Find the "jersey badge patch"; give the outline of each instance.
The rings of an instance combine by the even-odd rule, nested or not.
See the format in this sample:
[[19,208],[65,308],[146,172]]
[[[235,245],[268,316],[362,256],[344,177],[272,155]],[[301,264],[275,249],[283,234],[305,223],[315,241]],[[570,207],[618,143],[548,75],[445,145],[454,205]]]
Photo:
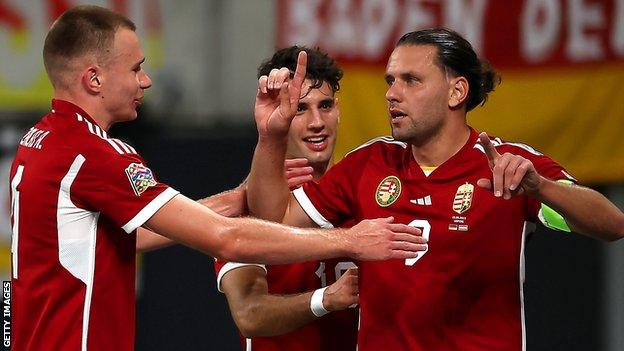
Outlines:
[[401,183],[399,179],[395,176],[388,176],[382,180],[378,186],[375,193],[375,199],[378,205],[382,207],[385,207],[389,206],[397,200],[401,193]]
[[157,185],[157,182],[155,181],[151,170],[142,164],[136,163],[131,163],[125,170],[126,175],[127,175],[135,195],[139,196],[149,188],[149,187]]
[[452,208],[456,213],[461,214],[465,213],[471,206],[474,191],[474,187],[471,183],[466,183],[460,186],[459,186],[456,192],[453,202]]

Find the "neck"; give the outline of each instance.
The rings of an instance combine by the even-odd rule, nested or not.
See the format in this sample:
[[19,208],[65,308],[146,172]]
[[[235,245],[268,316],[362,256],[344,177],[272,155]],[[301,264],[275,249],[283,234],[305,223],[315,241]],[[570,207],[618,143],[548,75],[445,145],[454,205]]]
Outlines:
[[87,113],[97,124],[101,128],[106,131],[114,124],[110,119],[106,118],[107,114],[102,109],[100,104],[98,104],[99,100],[98,96],[83,96],[78,93],[66,90],[55,90],[53,97],[55,99],[64,100],[70,102],[79,107]]
[[333,167],[333,159],[330,159],[329,161],[311,165],[313,169],[313,179],[316,180],[320,179],[327,171],[332,165]]
[[457,123],[450,123],[445,125],[436,133],[425,140],[421,140],[417,143],[410,143],[413,157],[417,161],[419,165],[424,166],[437,167],[446,161],[454,155],[464,146],[468,139],[470,134],[470,130],[464,119],[461,124]]

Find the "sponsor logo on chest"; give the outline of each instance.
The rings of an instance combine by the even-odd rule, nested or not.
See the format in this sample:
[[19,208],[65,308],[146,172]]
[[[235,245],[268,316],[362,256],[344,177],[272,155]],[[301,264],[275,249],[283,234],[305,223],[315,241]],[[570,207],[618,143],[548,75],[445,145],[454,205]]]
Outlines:
[[375,199],[378,205],[382,207],[386,207],[389,206],[396,201],[399,197],[401,193],[401,188],[402,188],[400,180],[395,176],[388,176],[382,180],[378,186],[375,193]]

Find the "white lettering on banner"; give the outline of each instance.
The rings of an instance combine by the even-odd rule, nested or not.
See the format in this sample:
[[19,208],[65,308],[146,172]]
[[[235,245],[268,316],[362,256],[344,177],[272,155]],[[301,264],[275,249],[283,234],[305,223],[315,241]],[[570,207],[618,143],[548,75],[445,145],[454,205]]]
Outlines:
[[[319,46],[342,59],[351,59],[379,63],[401,34],[422,28],[444,26],[455,30],[467,38],[479,53],[489,50],[508,50],[515,44],[524,63],[539,64],[551,61],[588,62],[624,57],[624,0],[612,0],[613,12],[610,3],[593,0],[514,0],[513,5],[520,9],[519,13],[504,13],[505,7],[499,2],[484,0],[294,0],[289,5],[283,28],[288,42],[279,44],[284,46],[299,43]],[[486,28],[486,15],[505,17],[508,28]],[[506,40],[508,47],[489,47],[487,39]],[[517,17],[519,21],[518,33],[512,23]],[[492,30],[503,32],[491,34]],[[509,61],[517,62],[515,58]]]
[[359,25],[358,21],[360,17],[352,15],[354,11],[354,5],[352,0],[336,0],[331,2],[328,12],[329,23],[327,25],[329,32],[324,38],[327,42],[326,49],[332,52],[339,52],[343,54],[347,57],[355,57],[359,51],[358,45],[361,41],[360,30],[358,30]]
[[531,62],[540,62],[546,60],[554,50],[559,39],[561,23],[561,10],[559,0],[528,0],[521,14],[521,24],[520,47],[524,58]]
[[394,38],[391,37],[397,19],[398,7],[395,0],[364,0],[362,8],[362,18],[364,37],[364,53],[367,59],[379,59],[384,52],[384,48],[386,47],[388,42],[392,42]]
[[318,19],[320,0],[292,0],[289,9],[289,13],[285,16],[290,19],[289,25],[285,32],[287,42],[302,45],[312,46],[319,41],[320,30],[322,26]]
[[615,53],[620,56],[624,56],[624,0],[614,0],[613,22],[613,29],[611,38],[611,42],[612,48]]
[[400,35],[404,33],[410,32],[418,28],[426,28],[434,26],[436,24],[434,14],[424,8],[419,1],[411,0],[407,0],[403,12],[405,17]]
[[599,3],[585,4],[583,0],[569,0],[568,16],[569,34],[570,36],[566,44],[566,50],[570,59],[574,61],[581,61],[596,60],[604,57],[604,52],[599,34],[589,33],[594,30],[599,29],[606,24],[603,14],[604,9]]
[[[406,0],[404,4],[396,0],[333,0],[322,3],[318,0],[296,0],[289,4],[286,19],[288,23],[282,28],[286,33],[286,43],[279,43],[284,46],[294,44],[319,45],[334,55],[340,55],[347,58],[361,58],[372,61],[382,58],[389,43],[395,44],[397,29],[402,29],[399,34],[423,28],[441,25],[455,29],[470,40],[478,52],[482,47],[483,40],[484,14],[489,0],[442,0],[442,18],[436,18],[433,12],[421,5],[426,0]],[[319,8],[325,4],[327,5],[325,18],[320,17]]]
[[444,9],[444,20],[445,26],[453,29],[463,34],[477,52],[481,52],[483,48],[483,31],[484,15],[487,4],[487,0],[474,0],[470,1],[460,0],[446,0],[446,5]]

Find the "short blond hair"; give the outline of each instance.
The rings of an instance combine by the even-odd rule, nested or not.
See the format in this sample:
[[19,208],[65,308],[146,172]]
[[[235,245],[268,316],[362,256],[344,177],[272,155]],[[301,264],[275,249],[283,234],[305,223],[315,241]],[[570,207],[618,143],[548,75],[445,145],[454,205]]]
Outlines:
[[135,31],[136,27],[134,23],[124,16],[102,7],[87,5],[72,8],[61,15],[54,23],[46,36],[43,51],[43,56],[45,68],[52,85],[56,88],[65,88],[70,84],[67,80],[67,73],[72,72],[72,64],[78,59],[92,55],[98,60],[104,62],[109,58],[113,47],[115,34],[120,27]]

